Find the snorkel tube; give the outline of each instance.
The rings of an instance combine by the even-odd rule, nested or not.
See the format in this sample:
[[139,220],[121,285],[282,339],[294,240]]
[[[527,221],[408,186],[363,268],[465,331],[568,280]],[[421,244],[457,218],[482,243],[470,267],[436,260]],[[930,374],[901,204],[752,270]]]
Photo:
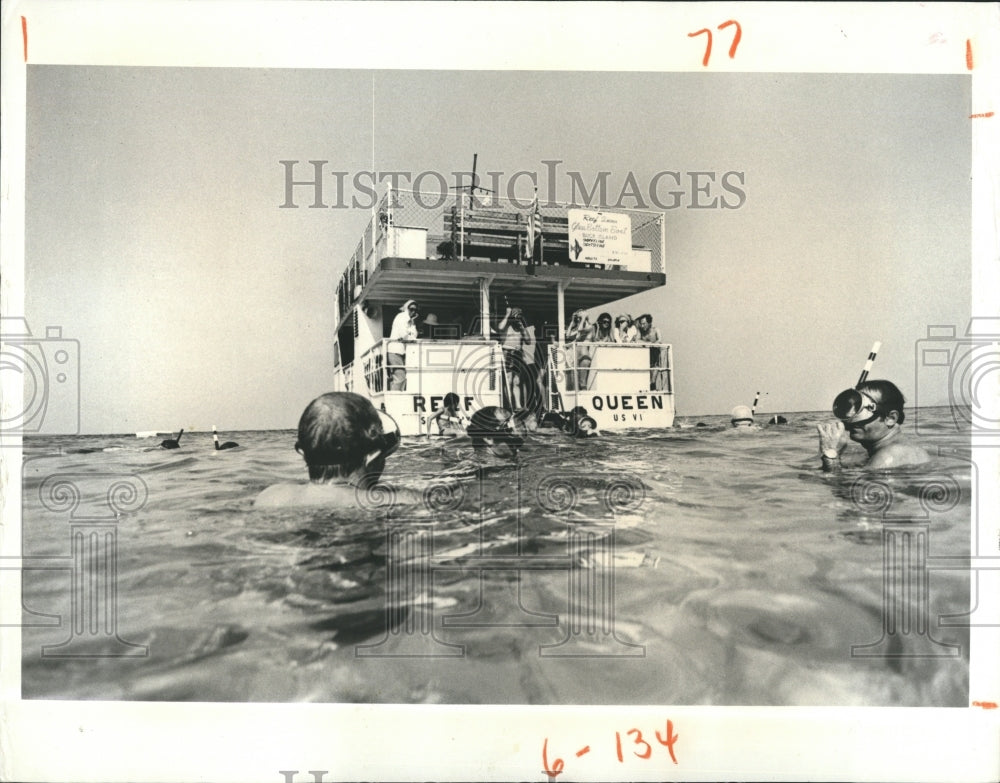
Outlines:
[[[863,403],[862,394],[858,389],[867,379],[881,345],[881,341],[876,341],[873,345],[855,387],[846,390],[838,394],[832,406],[834,415],[842,421],[856,415],[855,411],[860,411]],[[856,424],[862,424],[868,422],[860,422]]]
[[855,388],[865,382],[873,365],[874,361],[881,346],[881,341],[876,341],[873,345]]

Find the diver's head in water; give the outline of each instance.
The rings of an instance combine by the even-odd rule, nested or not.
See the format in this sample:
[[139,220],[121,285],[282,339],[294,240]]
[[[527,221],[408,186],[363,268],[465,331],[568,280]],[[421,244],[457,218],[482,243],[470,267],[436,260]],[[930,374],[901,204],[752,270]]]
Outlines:
[[519,449],[524,445],[524,439],[518,430],[518,422],[510,412],[498,406],[487,406],[475,412],[467,429],[467,433],[472,439],[473,445],[477,450],[487,448],[496,456],[508,458],[516,458]]
[[741,405],[734,408],[731,413],[731,427],[752,427],[754,423],[753,414],[752,410],[747,406]]
[[317,483],[344,483],[367,488],[376,483],[384,469],[386,458],[399,447],[400,431],[394,420],[378,410],[364,397],[350,392],[331,392],[314,399],[306,408],[300,419],[296,449],[305,459],[311,481]]
[[904,404],[905,400],[902,393],[896,385],[886,380],[871,380],[861,383],[853,389],[846,390],[838,395],[833,404],[834,415],[842,421],[851,439],[864,445],[871,441],[881,440],[886,434],[895,434],[892,430],[902,425],[905,420]]

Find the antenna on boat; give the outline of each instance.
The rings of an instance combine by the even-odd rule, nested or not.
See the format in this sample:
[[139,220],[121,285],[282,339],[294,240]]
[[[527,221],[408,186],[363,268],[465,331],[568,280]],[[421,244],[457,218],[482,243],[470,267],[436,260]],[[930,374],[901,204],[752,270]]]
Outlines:
[[[474,205],[474,196],[476,191],[487,193],[496,193],[492,190],[478,186],[477,181],[476,173],[478,153],[474,153],[473,164],[471,175],[471,182],[467,187],[469,195],[469,207],[470,211]],[[450,188],[459,191],[465,190],[467,186],[457,185]]]

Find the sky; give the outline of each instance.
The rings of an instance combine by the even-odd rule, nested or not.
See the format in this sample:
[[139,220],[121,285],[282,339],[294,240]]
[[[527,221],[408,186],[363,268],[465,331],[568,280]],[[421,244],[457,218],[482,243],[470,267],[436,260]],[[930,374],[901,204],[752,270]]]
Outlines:
[[[871,377],[888,377],[922,404],[947,404],[947,383],[916,368],[917,349],[929,326],[954,325],[961,336],[970,317],[970,78],[962,75],[294,70],[272,69],[29,65],[27,70],[25,314],[35,335],[54,324],[79,343],[81,431],[293,429],[307,401],[332,387],[335,287],[370,215],[365,209],[309,209],[302,194],[299,209],[284,209],[284,160],[299,160],[296,174],[309,175],[308,160],[327,160],[327,171],[412,171],[467,171],[476,152],[480,171],[535,171],[547,189],[545,160],[561,160],[554,183],[557,199],[570,199],[569,170],[590,184],[604,170],[615,198],[630,172],[644,188],[659,171],[741,172],[746,199],[737,209],[692,209],[690,191],[666,216],[665,286],[609,307],[611,311],[648,312],[674,350],[677,412],[682,416],[725,413],[762,392],[761,413],[826,409],[837,392],[855,382],[873,341],[883,342]],[[530,199],[531,188],[524,179],[517,194]]]

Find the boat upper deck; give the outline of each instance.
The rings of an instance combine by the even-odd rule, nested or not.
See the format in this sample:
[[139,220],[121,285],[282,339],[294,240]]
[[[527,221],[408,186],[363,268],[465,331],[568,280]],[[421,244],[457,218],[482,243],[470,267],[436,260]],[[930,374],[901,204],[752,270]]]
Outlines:
[[490,197],[489,202],[462,194],[429,194],[389,190],[381,200],[341,278],[337,288],[338,328],[349,315],[353,304],[363,302],[370,306],[397,307],[409,298],[419,301],[426,312],[456,309],[478,301],[484,280],[493,296],[506,296],[523,308],[550,308],[561,288],[566,311],[592,308],[666,284],[663,269],[664,226],[662,213],[620,209],[601,211],[564,205],[524,203]]

